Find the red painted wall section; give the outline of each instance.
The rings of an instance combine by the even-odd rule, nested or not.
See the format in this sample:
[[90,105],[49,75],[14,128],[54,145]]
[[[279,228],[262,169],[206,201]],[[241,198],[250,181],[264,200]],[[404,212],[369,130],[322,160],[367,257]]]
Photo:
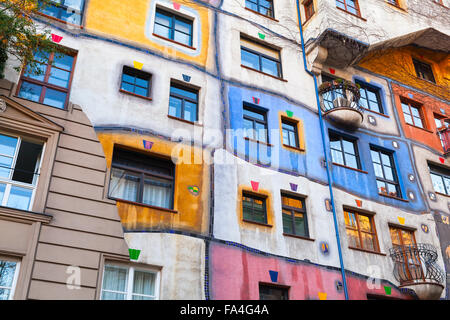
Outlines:
[[[209,259],[210,267],[209,273],[210,277],[210,298],[216,300],[259,300],[259,283],[265,283],[289,287],[289,300],[319,300],[319,292],[327,294],[327,300],[345,300],[343,289],[338,293],[335,284],[336,279],[341,281],[341,274],[339,270],[330,270],[325,267],[289,262],[281,259],[249,252],[233,246],[211,242]],[[367,300],[367,294],[375,294],[381,296],[386,296],[384,287],[387,283],[382,281],[379,288],[369,289],[365,278],[347,275],[347,280],[350,300]],[[389,297],[405,299],[412,299],[409,295],[401,293],[398,289],[393,287]],[[275,283],[271,281],[269,270],[278,271],[278,281]]]
[[[397,112],[406,137],[425,144],[441,153],[443,152],[443,149],[437,133],[436,125],[434,119],[434,114],[441,116],[443,118],[450,117],[450,105],[435,99],[430,96],[422,94],[404,87],[392,83],[392,87],[395,97],[395,103]],[[401,99],[420,105],[425,124],[425,129],[415,127],[406,123],[401,104]],[[442,109],[446,112],[442,113],[441,109]]]

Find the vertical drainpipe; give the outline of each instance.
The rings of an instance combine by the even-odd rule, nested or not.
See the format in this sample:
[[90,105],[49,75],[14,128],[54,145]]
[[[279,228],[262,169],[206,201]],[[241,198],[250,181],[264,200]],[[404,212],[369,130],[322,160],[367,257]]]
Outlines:
[[301,21],[300,8],[299,0],[296,0],[299,28],[301,39],[302,52],[305,71],[314,78],[314,82],[316,98],[316,101],[318,108],[319,119],[320,125],[324,156],[326,167],[332,210],[337,244],[338,251],[341,271],[342,276],[345,299],[349,301],[345,270],[342,255],[338,225],[335,208],[333,192],[332,185],[332,178],[330,172],[326,147],[325,135],[319,96],[318,91],[317,79],[314,73],[308,70],[307,66],[305,49],[304,42],[302,25]]

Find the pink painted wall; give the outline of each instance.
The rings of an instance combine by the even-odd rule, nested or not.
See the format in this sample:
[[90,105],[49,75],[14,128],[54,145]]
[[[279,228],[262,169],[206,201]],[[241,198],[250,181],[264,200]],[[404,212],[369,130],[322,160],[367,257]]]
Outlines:
[[[342,280],[340,271],[309,265],[292,263],[273,257],[269,257],[255,254],[225,244],[211,243],[209,260],[210,264],[210,298],[216,300],[259,300],[259,282],[272,283],[269,270],[278,271],[278,282],[273,284],[289,286],[289,300],[319,299],[318,292],[327,293],[327,300],[345,300],[344,291],[338,292],[335,287],[335,280]],[[382,282],[379,289],[368,289],[365,279],[347,275],[347,281],[350,300],[367,300],[367,293],[386,296],[384,286],[389,284]],[[408,295],[403,294],[393,287],[390,297],[410,299]]]

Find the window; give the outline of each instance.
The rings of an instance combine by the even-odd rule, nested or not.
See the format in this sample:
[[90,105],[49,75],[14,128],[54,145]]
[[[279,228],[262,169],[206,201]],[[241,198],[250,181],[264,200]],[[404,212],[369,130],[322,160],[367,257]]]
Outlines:
[[399,6],[398,0],[387,0],[387,2],[393,5],[398,6]]
[[193,89],[176,84],[172,83],[170,88],[169,109],[169,115],[175,117],[189,121],[194,122],[198,120],[198,90]]
[[241,62],[243,66],[256,70],[261,72],[278,78],[282,78],[281,64],[280,55],[280,50],[274,49],[270,47],[266,46],[245,38],[241,38]]
[[350,210],[344,209],[344,215],[347,235],[349,240],[349,246],[355,248],[363,249],[365,250],[379,252],[379,249],[376,231],[373,216],[355,212]]
[[445,143],[444,141],[446,133],[444,132],[449,126],[450,125],[447,118],[434,114],[434,118],[437,131],[438,132],[436,132],[440,140],[442,147],[445,148]]
[[430,174],[433,185],[433,187],[435,191],[436,192],[450,196],[450,170],[448,170],[444,168],[436,166],[430,164],[429,166]]
[[193,21],[180,16],[171,12],[167,11],[157,8],[156,11],[154,29],[154,34],[163,38],[171,40],[177,43],[182,44],[186,46],[192,47],[193,43]]
[[424,277],[418,252],[414,247],[416,246],[414,231],[396,227],[391,226],[389,227],[392,243],[394,247],[400,247],[403,254],[404,260],[403,264],[397,270],[401,279],[416,279],[418,280]]
[[43,145],[20,137],[0,134],[0,205],[23,210],[31,210],[33,197],[39,174],[39,167]]
[[259,290],[260,300],[288,300],[288,288],[284,287],[281,287],[273,285],[268,285],[260,283],[259,286]]
[[[73,24],[80,25],[82,21],[83,10],[84,6],[84,0],[50,0],[48,4],[43,8],[39,11],[47,15]],[[43,1],[38,1],[41,3]]]
[[418,77],[424,80],[430,81],[434,83],[435,83],[435,79],[433,73],[431,65],[415,59],[413,59],[413,62],[414,66],[417,76]]
[[313,0],[309,0],[304,3],[305,15],[305,21],[310,19],[314,14],[315,13],[314,6],[314,2]]
[[424,128],[424,122],[420,106],[411,104],[410,102],[405,101],[401,101],[402,108],[404,116],[405,121],[406,123],[420,128]]
[[38,64],[39,74],[33,74],[28,65],[22,76],[18,96],[25,99],[45,104],[54,107],[63,109],[67,106],[75,59],[74,55],[55,53],[46,54],[48,53],[37,52],[34,57],[34,61]]
[[360,85],[360,91],[361,97],[359,101],[361,107],[366,109],[380,113],[384,113],[379,92],[379,89],[377,89],[364,83],[359,81],[355,81],[356,83]]
[[159,273],[154,271],[141,270],[137,268],[106,264],[104,269],[102,287],[101,300],[154,300],[158,299],[158,289]]
[[14,292],[18,276],[19,267],[20,263],[19,262],[11,261],[5,260],[7,259],[0,258],[0,300],[12,300],[14,296]]
[[336,5],[337,7],[346,11],[352,14],[360,16],[358,1],[356,0],[336,0]]
[[244,105],[243,110],[243,116],[244,136],[250,139],[256,140],[262,142],[268,142],[268,136],[266,112]]
[[330,143],[331,155],[333,163],[339,164],[345,166],[357,169],[360,169],[360,163],[356,141],[356,140],[345,138],[336,134],[330,132]]
[[121,149],[115,148],[113,155],[109,193],[112,198],[119,199],[169,209],[173,209],[173,200],[174,178],[175,167],[172,161],[154,157],[139,153]]
[[150,74],[134,68],[124,66],[123,68],[121,84],[121,90],[129,92],[139,96],[148,97],[150,96],[150,82],[151,76]]
[[262,196],[258,196],[247,192],[243,192],[242,198],[243,214],[243,219],[247,221],[260,223],[267,224],[266,198]]
[[375,173],[377,182],[377,186],[379,194],[387,195],[400,198],[401,194],[397,176],[394,162],[392,153],[390,153],[373,148],[371,148],[371,155]]
[[282,140],[284,145],[287,146],[295,148],[299,148],[298,124],[297,122],[291,121],[283,117],[281,121],[282,125]]
[[295,235],[305,237],[309,237],[306,213],[305,200],[302,198],[283,194],[281,195],[282,205],[283,233],[291,235]]
[[246,0],[246,8],[250,9],[268,17],[274,17],[273,6],[273,1],[271,0]]

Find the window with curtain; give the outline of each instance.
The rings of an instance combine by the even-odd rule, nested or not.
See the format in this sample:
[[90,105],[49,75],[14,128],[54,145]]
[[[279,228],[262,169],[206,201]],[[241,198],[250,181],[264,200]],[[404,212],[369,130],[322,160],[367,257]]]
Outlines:
[[305,202],[303,198],[293,196],[281,193],[282,207],[283,233],[293,235],[301,236],[305,237],[309,237],[308,227],[307,220]]
[[368,215],[345,209],[344,212],[344,216],[347,234],[349,242],[349,247],[357,248],[366,250],[371,251],[379,252],[378,240],[373,217],[372,215]]
[[173,209],[173,201],[174,175],[175,167],[172,161],[140,153],[118,148],[116,147],[113,154],[109,192],[110,197],[143,204],[169,209]]
[[13,300],[15,287],[17,280],[19,268],[19,262],[13,261],[9,261],[5,259],[0,258],[0,300]]
[[36,186],[39,174],[39,165],[43,148],[43,144],[25,139],[19,136],[0,134],[0,205],[21,210],[31,210],[32,206],[32,201]]
[[[47,3],[49,4],[39,10],[44,14],[73,24],[80,25],[82,21],[85,0],[52,0]],[[38,2],[42,4],[42,0]]]
[[31,68],[27,66],[22,75],[19,85],[19,89],[18,96],[25,99],[44,104],[61,109],[65,109],[69,99],[69,95],[75,61],[75,55],[64,53],[48,53],[36,52],[34,56],[34,60],[40,73],[32,72]]
[[121,266],[112,264],[106,264],[104,268],[101,295],[101,300],[154,300],[158,299],[158,272],[138,269],[134,267]]

